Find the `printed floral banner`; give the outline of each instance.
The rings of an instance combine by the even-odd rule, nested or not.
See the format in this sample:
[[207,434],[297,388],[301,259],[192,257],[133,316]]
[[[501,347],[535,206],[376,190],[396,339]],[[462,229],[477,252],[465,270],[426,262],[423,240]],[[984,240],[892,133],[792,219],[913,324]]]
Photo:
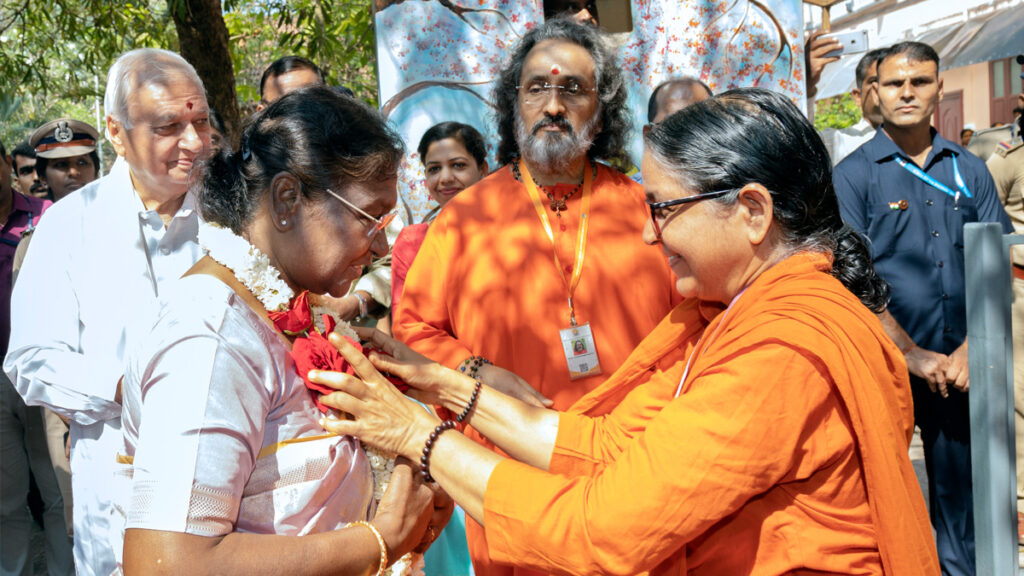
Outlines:
[[[399,180],[399,193],[406,223],[419,222],[433,207],[423,184],[423,169],[415,149],[423,133],[436,123],[453,120],[476,126],[486,138],[492,155],[498,143],[490,106],[492,86],[512,46],[527,31],[544,19],[541,0],[375,0],[378,68],[382,111],[404,138],[408,149]],[[628,105],[633,112],[634,129],[628,151],[638,165],[642,148],[640,129],[647,121],[648,100],[655,87],[669,78],[685,75],[700,78],[716,92],[743,86],[763,86],[785,94],[804,107],[801,3],[797,0],[632,0],[632,28],[618,52],[629,90]]]

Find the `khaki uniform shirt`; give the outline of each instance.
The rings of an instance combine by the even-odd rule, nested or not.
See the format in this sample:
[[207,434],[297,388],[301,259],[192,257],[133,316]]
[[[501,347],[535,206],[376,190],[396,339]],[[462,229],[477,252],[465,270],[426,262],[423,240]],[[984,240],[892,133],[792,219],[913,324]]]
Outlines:
[[[1017,234],[1024,234],[1024,141],[1019,136],[1011,141],[1005,141],[998,144],[987,162],[987,166],[994,180],[999,198],[1003,204]],[[1016,265],[1024,266],[1024,246],[1014,246],[1013,251],[1013,260]]]

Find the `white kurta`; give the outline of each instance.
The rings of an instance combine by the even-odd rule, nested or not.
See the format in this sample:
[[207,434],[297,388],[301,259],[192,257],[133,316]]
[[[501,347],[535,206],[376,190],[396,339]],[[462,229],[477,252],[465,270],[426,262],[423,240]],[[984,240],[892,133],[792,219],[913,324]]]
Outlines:
[[328,435],[318,423],[320,415],[295,368],[285,344],[275,329],[227,286],[213,276],[199,275],[183,277],[169,294],[154,328],[129,354],[125,376],[123,413],[124,453],[134,469],[127,527],[179,532],[216,537],[235,531],[270,534],[301,535],[337,529],[352,521],[367,519],[373,507],[373,479],[366,456],[354,438]]
[[203,255],[196,241],[199,220],[190,196],[166,228],[156,211],[146,210],[132,184],[127,164],[119,158],[110,174],[59,201],[44,215],[34,235],[12,296],[12,332],[4,369],[28,405],[42,405],[71,419],[71,459],[74,502],[75,561],[79,575],[110,574],[117,566],[108,541],[122,531],[113,508],[116,455],[122,444],[120,426],[121,408],[114,399],[133,325],[155,311],[162,285],[178,278]]
[[821,136],[829,152],[834,167],[848,155],[875,136],[876,130],[866,119],[862,118],[858,123],[843,129],[828,128],[822,131]]

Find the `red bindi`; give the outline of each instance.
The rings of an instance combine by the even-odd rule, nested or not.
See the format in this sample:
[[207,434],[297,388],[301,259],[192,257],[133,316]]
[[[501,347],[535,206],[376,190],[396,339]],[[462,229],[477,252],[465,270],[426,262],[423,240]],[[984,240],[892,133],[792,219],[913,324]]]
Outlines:
[[559,75],[560,73],[560,69],[557,65],[553,65],[551,69],[551,74],[554,75]]
[[185,105],[187,105],[187,109],[191,110],[193,107],[193,103],[189,102]]

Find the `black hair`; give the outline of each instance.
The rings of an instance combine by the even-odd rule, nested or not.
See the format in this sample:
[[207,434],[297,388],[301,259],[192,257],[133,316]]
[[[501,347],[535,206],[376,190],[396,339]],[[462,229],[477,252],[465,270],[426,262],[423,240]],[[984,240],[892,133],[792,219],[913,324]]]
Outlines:
[[784,243],[793,249],[824,252],[833,254],[832,275],[838,279],[872,311],[881,313],[888,303],[889,287],[875,272],[865,238],[843,222],[832,181],[830,157],[820,137],[801,111],[785,96],[760,88],[742,88],[728,91],[680,110],[652,128],[645,136],[646,147],[653,159],[684,188],[695,193],[728,190],[735,191],[714,201],[727,205],[735,203],[740,189],[749,183],[759,183],[771,192],[775,220]]
[[[40,180],[48,183],[46,176],[46,170],[48,165],[51,160],[60,160],[60,158],[49,159],[42,156],[37,156],[35,166],[35,170]],[[92,162],[97,176],[99,176],[100,166],[98,153],[94,150],[88,153],[88,157]]]
[[427,153],[431,144],[448,138],[452,138],[461,144],[477,163],[478,167],[482,167],[486,159],[486,144],[482,135],[472,126],[457,122],[443,122],[432,127],[425,132],[420,141],[417,150],[421,160],[425,165]]
[[200,213],[205,220],[230,229],[240,235],[250,221],[274,177],[281,172],[291,173],[300,181],[302,194],[307,198],[326,197],[325,189],[330,188],[344,196],[346,186],[354,182],[377,182],[395,177],[404,148],[401,139],[386,123],[378,112],[359,100],[343,96],[323,85],[306,87],[287,94],[253,116],[243,131],[239,150],[235,152],[223,147],[210,158],[197,197]]
[[211,107],[208,114],[210,127],[226,138],[227,134],[226,127],[222,117],[218,111]]
[[917,62],[924,62],[931,61],[935,63],[936,67],[936,74],[938,74],[940,61],[937,52],[929,45],[924,43],[912,41],[908,41],[895,44],[887,49],[884,54],[878,61],[878,67],[881,68],[883,62],[891,57],[902,55],[906,56],[910,61]]
[[962,139],[964,135],[968,133],[972,133],[972,134],[976,131],[970,128],[965,128],[960,131],[960,138]]
[[12,151],[11,154],[14,164],[14,168],[16,172],[18,170],[16,157],[19,156],[35,159],[37,155],[34,148],[30,145],[28,141],[23,141],[16,146]]
[[[857,90],[861,88],[867,76],[869,68],[881,62],[888,52],[888,48],[878,48],[868,52],[861,58],[856,67],[855,73],[856,85]],[[877,76],[877,68],[876,73]]]
[[4,157],[8,154],[6,154],[6,150],[4,146],[2,141],[0,141],[0,157]]
[[299,56],[285,56],[276,60],[268,66],[261,77],[260,86],[260,95],[262,100],[264,96],[265,87],[267,80],[273,77],[277,77],[295,70],[312,70],[317,76],[321,84],[325,82],[324,75],[321,69],[309,59]]
[[[568,15],[573,17],[577,11],[573,12],[576,7],[572,5],[564,0],[546,0],[542,2],[543,6],[545,21],[562,16]],[[587,0],[582,8],[588,11],[595,21],[599,21],[598,8],[596,0]]]
[[708,97],[713,96],[713,92],[707,84],[697,78],[685,76],[681,77],[672,78],[663,82],[656,87],[649,98],[648,107],[648,121],[653,123],[658,111],[658,106],[657,99],[658,95],[663,88],[671,84],[687,84],[692,91],[694,86],[701,86],[707,93]]
[[515,120],[519,112],[517,84],[519,85],[524,61],[530,52],[538,43],[549,40],[563,40],[580,46],[588,51],[594,61],[595,76],[598,98],[601,130],[595,137],[587,156],[593,159],[617,160],[625,157],[625,136],[630,126],[629,114],[626,104],[626,90],[617,61],[609,52],[598,30],[563,18],[558,18],[545,22],[526,33],[514,47],[508,64],[501,72],[494,90],[496,118],[500,140],[497,155],[498,164],[504,165],[519,157],[520,153],[516,139]]

